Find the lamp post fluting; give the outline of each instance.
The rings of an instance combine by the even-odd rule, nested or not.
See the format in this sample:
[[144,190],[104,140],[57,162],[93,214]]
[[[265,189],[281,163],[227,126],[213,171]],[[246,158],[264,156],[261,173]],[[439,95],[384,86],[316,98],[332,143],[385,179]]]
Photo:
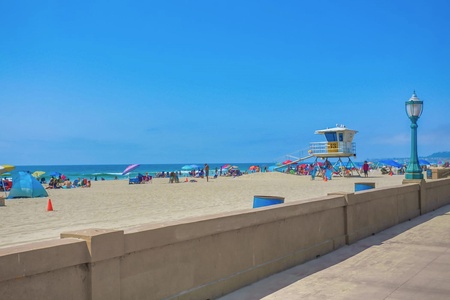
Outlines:
[[423,175],[422,170],[419,164],[417,148],[417,122],[420,117],[422,113],[423,107],[423,102],[419,99],[414,91],[413,95],[409,100],[405,102],[405,106],[406,112],[408,116],[411,121],[411,151],[410,160],[405,173],[405,179],[423,179]]

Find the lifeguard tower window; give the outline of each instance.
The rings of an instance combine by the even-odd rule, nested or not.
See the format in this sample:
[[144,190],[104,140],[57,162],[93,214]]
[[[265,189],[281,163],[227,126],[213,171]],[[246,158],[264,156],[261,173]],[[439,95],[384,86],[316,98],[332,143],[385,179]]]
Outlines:
[[327,141],[329,142],[333,142],[337,141],[337,139],[336,132],[326,132],[325,135]]
[[339,134],[339,141],[342,142],[343,142],[343,133],[339,133],[338,136]]

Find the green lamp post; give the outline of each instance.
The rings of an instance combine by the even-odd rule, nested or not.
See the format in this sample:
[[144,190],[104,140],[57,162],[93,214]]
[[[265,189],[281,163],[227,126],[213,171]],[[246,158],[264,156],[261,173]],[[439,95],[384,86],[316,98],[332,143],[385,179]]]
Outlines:
[[411,151],[410,160],[407,168],[405,174],[405,179],[423,179],[422,169],[419,164],[418,158],[417,145],[417,121],[420,117],[422,113],[423,107],[423,102],[419,99],[414,91],[413,95],[409,100],[405,102],[406,113],[411,121]]

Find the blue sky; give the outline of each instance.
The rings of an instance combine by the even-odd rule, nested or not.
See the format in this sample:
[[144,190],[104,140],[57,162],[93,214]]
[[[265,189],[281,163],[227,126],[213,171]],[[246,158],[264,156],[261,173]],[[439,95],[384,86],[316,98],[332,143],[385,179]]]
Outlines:
[[1,164],[29,165],[62,164],[270,162],[308,147],[310,142],[322,141],[323,137],[313,131],[341,124],[359,131],[355,138],[358,162],[367,158],[410,157],[410,122],[405,113],[404,104],[415,90],[424,104],[424,112],[418,123],[419,157],[450,150],[450,34],[449,1],[391,1],[317,1],[1,1],[0,6],[0,98],[3,130],[0,141]]

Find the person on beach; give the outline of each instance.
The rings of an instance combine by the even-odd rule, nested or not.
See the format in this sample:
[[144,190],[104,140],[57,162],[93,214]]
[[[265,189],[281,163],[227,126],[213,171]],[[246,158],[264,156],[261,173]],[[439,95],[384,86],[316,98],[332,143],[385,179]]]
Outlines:
[[63,188],[64,188],[68,189],[72,187],[72,183],[69,178],[66,178],[63,184]]
[[364,177],[368,177],[369,165],[367,162],[368,161],[364,161],[363,167]]
[[209,165],[207,164],[205,164],[205,166],[204,170],[207,181],[208,183],[209,179]]

